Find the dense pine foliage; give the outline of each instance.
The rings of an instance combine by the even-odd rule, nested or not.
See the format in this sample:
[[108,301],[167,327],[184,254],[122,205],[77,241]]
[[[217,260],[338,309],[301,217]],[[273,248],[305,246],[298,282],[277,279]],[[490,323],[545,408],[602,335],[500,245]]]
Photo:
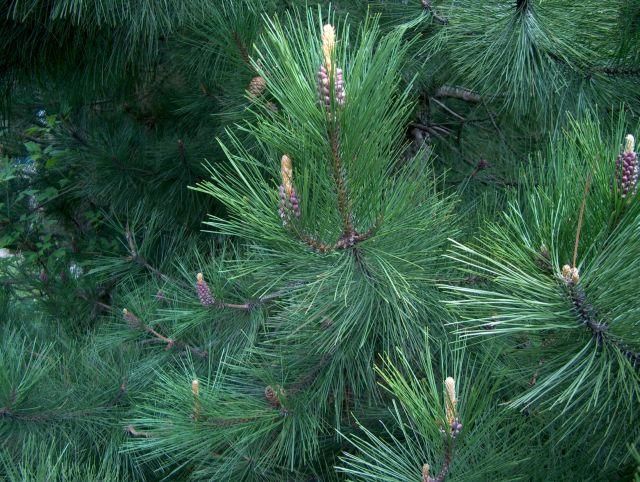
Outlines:
[[640,171],[636,141],[640,133],[640,3],[634,0],[490,0],[398,0],[315,2],[284,0],[4,0],[0,12],[0,481],[128,481],[181,480],[316,481],[349,480],[399,482],[640,480]]

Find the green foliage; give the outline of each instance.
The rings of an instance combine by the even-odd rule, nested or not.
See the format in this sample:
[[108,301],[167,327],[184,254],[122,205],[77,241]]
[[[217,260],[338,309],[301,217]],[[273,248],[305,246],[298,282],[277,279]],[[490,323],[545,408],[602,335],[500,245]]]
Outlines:
[[102,225],[104,216],[98,209],[84,203],[79,206],[70,204],[70,192],[73,187],[67,170],[61,169],[59,165],[70,153],[47,143],[58,122],[54,116],[49,116],[38,125],[28,129],[28,133],[34,140],[25,143],[25,157],[2,157],[2,178],[0,182],[0,191],[3,201],[0,205],[0,224],[4,227],[0,239],[0,247],[7,253],[0,261],[0,282],[20,297],[44,300],[42,307],[47,307],[47,302],[52,300],[51,310],[59,315],[61,306],[65,308],[64,317],[87,317],[86,308],[63,303],[64,298],[69,298],[69,286],[81,285],[83,298],[101,297],[104,289],[91,283],[78,282],[89,261],[88,253],[112,248],[113,244],[105,235]]
[[6,474],[2,480],[9,482],[23,482],[66,481],[79,482],[83,481],[96,482],[107,480],[123,480],[121,472],[117,464],[114,451],[107,455],[97,464],[81,459],[74,459],[65,448],[58,452],[53,446],[40,442],[39,444],[36,438],[31,438],[24,446],[20,460],[16,463],[5,453],[0,453],[0,466]]
[[[539,116],[542,120],[552,121],[565,112],[581,112],[596,104],[606,106],[631,99],[618,96],[632,88],[638,73],[633,56],[623,45],[638,42],[637,32],[621,26],[623,11],[632,7],[621,1],[585,2],[568,6],[566,2],[549,0],[520,0],[511,2],[493,2],[489,4],[470,1],[438,2],[436,8],[448,21],[431,40],[434,56],[445,54],[452,77],[452,81],[476,90],[519,116]],[[553,99],[562,99],[560,104]]]
[[[340,470],[353,480],[403,481],[420,480],[424,473],[424,464],[430,465],[426,475],[450,477],[454,480],[519,480],[526,471],[526,467],[535,457],[535,450],[521,419],[498,405],[501,379],[489,375],[494,360],[486,356],[472,362],[461,355],[464,345],[455,341],[450,348],[443,342],[433,353],[427,348],[420,363],[411,363],[404,357],[400,366],[394,366],[387,358],[378,370],[386,389],[395,397],[391,409],[394,425],[385,425],[381,431],[363,427],[363,434],[347,437],[357,451],[343,455]],[[462,424],[462,430],[455,437],[450,430],[451,423],[447,418],[450,397],[443,381],[450,376],[455,382],[455,416]]]
[[[590,117],[576,123],[563,137],[552,142],[547,154],[548,166],[539,176],[527,178],[538,180],[537,185],[525,185],[520,200],[513,201],[502,222],[491,225],[472,247],[456,243],[451,255],[465,271],[484,280],[487,285],[476,287],[449,287],[457,296],[452,302],[461,312],[460,332],[469,337],[507,336],[527,346],[517,358],[524,362],[513,372],[523,381],[535,375],[537,382],[509,403],[514,407],[538,406],[551,411],[572,433],[580,427],[597,439],[592,448],[608,453],[637,439],[636,403],[640,386],[635,355],[638,351],[637,263],[628,261],[630,253],[638,253],[639,205],[635,195],[623,198],[615,180],[615,159],[625,128],[622,121],[610,132],[603,132],[599,124]],[[579,269],[579,282],[567,281],[564,265]],[[617,431],[614,420],[623,420],[630,430]],[[582,422],[586,417],[591,421],[587,429]],[[584,202],[584,217],[579,216]]]

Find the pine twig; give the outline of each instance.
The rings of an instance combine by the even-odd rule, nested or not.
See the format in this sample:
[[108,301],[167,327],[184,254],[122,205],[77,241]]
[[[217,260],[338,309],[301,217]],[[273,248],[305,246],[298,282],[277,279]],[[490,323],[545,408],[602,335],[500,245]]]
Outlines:
[[174,340],[163,335],[149,326],[143,323],[137,316],[130,312],[125,308],[123,312],[124,319],[134,328],[139,328],[151,335],[154,339],[166,344],[166,350],[176,347],[184,349],[199,357],[204,358],[208,356],[207,352],[196,347],[191,346],[185,343]]
[[286,288],[270,293],[268,293],[256,299],[252,299],[248,300],[243,303],[229,303],[216,299],[211,292],[210,288],[206,282],[202,273],[198,273],[196,285],[196,289],[198,297],[202,306],[212,308],[232,309],[246,311],[250,311],[261,305],[278,298],[289,292],[290,288],[304,284],[304,282],[298,282],[292,283]]
[[617,339],[608,332],[609,327],[608,323],[600,318],[595,307],[590,302],[581,284],[578,269],[565,265],[562,270],[562,281],[566,289],[574,310],[580,323],[589,329],[599,348],[606,342],[616,349],[632,364],[633,368],[640,368],[640,352],[636,352]]
[[626,76],[631,77],[640,76],[640,68],[626,67],[599,67],[594,70],[597,72],[601,72],[609,76]]
[[138,264],[157,276],[159,278],[166,282],[170,282],[171,279],[149,263],[143,256],[139,254],[135,243],[135,239],[128,223],[126,224],[125,231],[125,238],[127,241],[129,253],[129,260]]
[[250,57],[247,49],[244,43],[240,37],[237,31],[234,30],[232,33],[232,38],[244,63],[251,67]]
[[572,265],[574,268],[576,267],[578,248],[582,225],[587,196],[590,189],[591,183],[592,178],[590,174],[589,175],[586,182],[579,214],[578,223],[576,233],[573,255]]
[[429,464],[424,464],[422,468],[422,482],[444,482],[450,470],[451,464],[453,460],[453,455],[455,440],[455,438],[444,435],[449,438],[445,441],[444,460],[440,472],[434,477],[430,477],[430,468]]
[[[138,252],[133,235],[128,223],[125,229],[125,237],[127,241],[129,253],[129,260],[138,264],[146,269],[167,283],[174,283],[178,284],[167,275],[163,273],[152,265]],[[239,310],[246,311],[250,311],[259,305],[278,297],[266,295],[255,301],[249,300],[243,303],[229,303],[221,301],[217,301],[211,305],[218,308]],[[112,308],[103,304],[99,304],[106,308]]]
[[134,426],[133,425],[129,425],[125,428],[125,432],[129,434],[131,436],[137,438],[151,438],[152,436],[150,433],[136,430]]
[[309,235],[300,232],[299,237],[300,239],[314,250],[320,253],[324,254],[334,250],[335,249],[335,245],[322,242]]
[[442,102],[441,102],[434,97],[430,99],[437,104],[442,108],[458,119],[463,122],[467,121],[464,117],[457,113],[447,106]]
[[443,85],[436,90],[434,97],[439,98],[447,97],[461,100],[472,103],[478,103],[482,101],[482,97],[477,93],[468,88],[457,86]]
[[449,21],[446,17],[440,15],[433,9],[431,0],[422,0],[422,5],[424,10],[430,13],[434,20],[443,25],[448,25]]
[[329,128],[329,138],[331,147],[333,174],[334,180],[336,184],[338,199],[338,207],[343,221],[344,235],[353,235],[355,231],[353,226],[352,219],[351,206],[347,191],[346,182],[344,178],[342,161],[340,153],[339,134],[337,126],[333,126]]

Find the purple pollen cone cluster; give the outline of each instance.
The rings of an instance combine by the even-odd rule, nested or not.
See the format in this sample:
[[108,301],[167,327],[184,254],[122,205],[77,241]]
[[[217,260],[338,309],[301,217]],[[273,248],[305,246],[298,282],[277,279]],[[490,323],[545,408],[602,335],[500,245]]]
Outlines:
[[[331,105],[331,79],[327,69],[323,64],[318,71],[318,91],[321,103],[328,109]],[[334,88],[335,100],[339,106],[344,106],[346,99],[346,95],[344,81],[344,75],[342,69],[336,67]]]
[[458,419],[456,419],[452,422],[451,427],[451,433],[454,438],[460,433],[463,427],[462,423],[460,423]]
[[637,153],[634,150],[634,136],[628,135],[626,139],[626,149],[618,157],[616,161],[616,175],[620,191],[623,198],[630,194],[632,195],[636,193],[637,189],[639,169]]
[[197,276],[196,291],[201,304],[204,306],[210,306],[215,304],[215,300],[211,293],[210,289],[207,284],[203,277],[202,273],[198,273]]
[[321,66],[318,72],[318,90],[320,98],[321,103],[323,103],[325,107],[329,108],[331,103],[330,92],[330,80],[329,75],[325,66]]
[[299,218],[301,214],[299,199],[296,193],[295,189],[291,188],[290,194],[288,195],[284,185],[279,185],[279,192],[280,201],[279,206],[279,214],[284,224],[286,225],[291,216],[291,212],[297,218]]
[[344,78],[342,69],[336,67],[335,82],[335,90],[336,100],[339,106],[344,106],[346,98],[346,94],[344,84]]

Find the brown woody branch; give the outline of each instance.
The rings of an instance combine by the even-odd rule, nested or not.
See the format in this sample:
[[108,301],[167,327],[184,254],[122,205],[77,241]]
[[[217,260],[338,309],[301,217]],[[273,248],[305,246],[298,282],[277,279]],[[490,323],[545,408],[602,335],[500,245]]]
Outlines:
[[333,126],[329,128],[329,137],[331,148],[333,175],[337,190],[338,200],[338,206],[343,222],[343,235],[347,236],[355,234],[352,220],[351,205],[347,190],[346,183],[343,171],[344,168],[340,154],[339,132],[337,126]]
[[233,30],[232,37],[234,42],[239,52],[242,59],[245,63],[251,67],[249,54],[247,49],[244,43],[237,32]]
[[347,184],[344,174],[344,168],[340,152],[339,132],[336,125],[329,127],[328,132],[331,150],[333,176],[336,187],[338,199],[338,208],[343,224],[343,231],[341,236],[335,243],[331,244],[325,243],[305,233],[296,232],[299,238],[317,252],[324,253],[340,249],[348,249],[365,240],[371,237],[374,232],[377,228],[382,217],[380,216],[374,225],[365,233],[359,233],[355,228],[353,224],[353,215],[351,211],[351,202],[348,195]]
[[193,354],[202,358],[206,358],[208,356],[207,352],[196,347],[194,347],[184,343],[165,336],[142,322],[137,316],[125,309],[123,309],[123,315],[125,320],[134,328],[138,328],[152,336],[153,339],[166,344],[166,350],[176,347],[186,350]]
[[603,73],[610,76],[630,76],[628,77],[636,76],[640,76],[640,68],[622,67],[600,67],[595,69],[595,71]]
[[602,346],[606,342],[618,350],[623,357],[627,359],[632,366],[636,369],[640,368],[640,352],[636,352],[622,342],[612,336],[608,331],[609,327],[608,323],[599,318],[596,308],[589,301],[584,290],[580,284],[569,280],[565,280],[565,284],[568,290],[568,294],[574,310],[580,322],[590,331],[598,346]]
[[430,13],[434,20],[443,25],[447,25],[449,22],[447,18],[438,14],[433,8],[432,5],[432,1],[430,0],[422,0],[422,5],[424,10]]
[[150,433],[136,430],[134,426],[133,425],[129,425],[125,428],[125,432],[131,436],[137,438],[149,438],[152,436]]
[[444,482],[450,470],[450,467],[453,459],[453,455],[454,443],[455,439],[451,438],[445,442],[445,448],[444,459],[443,464],[440,471],[437,476],[433,477],[430,476],[430,468],[429,464],[424,464],[422,468],[422,482]]
[[436,90],[434,97],[439,98],[453,98],[473,103],[478,103],[482,101],[481,95],[465,87],[444,85]]

